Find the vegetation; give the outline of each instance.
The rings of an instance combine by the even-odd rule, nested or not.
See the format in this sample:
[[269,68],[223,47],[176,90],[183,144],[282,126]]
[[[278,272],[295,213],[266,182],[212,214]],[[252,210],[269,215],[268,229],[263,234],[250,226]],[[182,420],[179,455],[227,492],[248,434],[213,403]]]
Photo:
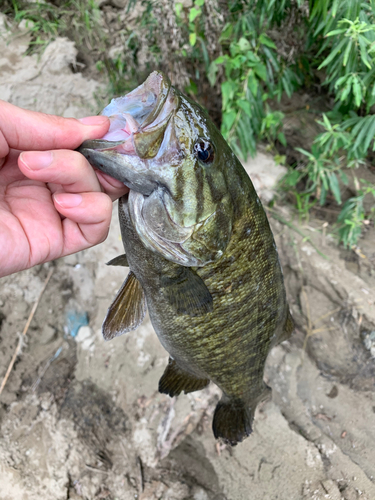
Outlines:
[[[282,183],[283,189],[292,195],[299,213],[305,217],[313,207],[336,204],[339,208],[337,223],[339,240],[348,248],[357,245],[363,229],[375,220],[375,208],[369,209],[365,199],[375,199],[375,186],[356,176],[356,167],[370,165],[375,155],[375,0],[232,0],[225,2],[218,0],[197,0],[180,2],[171,0],[129,0],[126,8],[109,11],[107,6],[99,7],[95,0],[52,0],[44,2],[20,0],[5,0],[5,11],[17,22],[25,20],[29,23],[32,39],[29,51],[37,51],[57,35],[68,36],[75,41],[83,60],[96,60],[96,69],[108,78],[108,97],[122,93],[140,83],[151,69],[160,67],[172,75],[176,84],[207,107],[236,153],[245,160],[248,155],[254,155],[258,141],[265,141],[280,161],[288,162],[288,173]],[[311,145],[294,150],[283,131],[284,115],[280,110],[280,102],[299,90],[317,95],[317,88],[329,104],[325,109],[310,109],[311,121],[316,119],[318,131]],[[352,172],[355,182],[350,196],[345,188],[349,181],[348,172]]]

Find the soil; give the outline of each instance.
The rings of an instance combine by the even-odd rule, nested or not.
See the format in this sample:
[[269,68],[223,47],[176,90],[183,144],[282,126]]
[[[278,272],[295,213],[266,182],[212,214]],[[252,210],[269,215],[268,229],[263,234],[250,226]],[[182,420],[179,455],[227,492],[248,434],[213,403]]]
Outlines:
[[[357,253],[340,250],[321,216],[302,225],[284,205],[268,211],[282,262],[289,301],[297,328],[291,339],[270,351],[264,380],[272,387],[272,399],[257,409],[253,434],[234,449],[214,441],[211,429],[212,413],[220,393],[213,385],[202,391],[173,398],[157,393],[157,382],[168,360],[147,318],[139,329],[105,344],[101,336],[101,324],[109,305],[127,273],[104,263],[123,252],[115,206],[110,235],[103,244],[75,255],[0,279],[0,380],[4,376],[32,308],[50,269],[53,273],[37,309],[16,362],[0,399],[0,500],[130,499],[149,500],[374,500],[375,492],[375,236],[371,227],[364,236]],[[0,97],[28,109],[79,117],[92,113],[95,108],[94,94],[100,84],[71,71],[76,55],[73,43],[63,38],[51,43],[42,57],[24,55],[29,36],[21,31],[11,38],[4,28],[0,34]],[[276,177],[282,173],[267,155],[260,153],[248,168],[261,195],[267,202]]]

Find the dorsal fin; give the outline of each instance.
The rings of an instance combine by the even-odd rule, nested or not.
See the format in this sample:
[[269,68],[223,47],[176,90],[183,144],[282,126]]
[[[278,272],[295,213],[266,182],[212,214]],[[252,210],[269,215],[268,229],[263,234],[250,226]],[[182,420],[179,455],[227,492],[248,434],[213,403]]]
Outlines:
[[103,336],[105,340],[109,340],[128,332],[134,330],[142,323],[147,309],[145,296],[141,285],[133,272],[130,271],[125,281],[121,287],[109,309],[102,327]]

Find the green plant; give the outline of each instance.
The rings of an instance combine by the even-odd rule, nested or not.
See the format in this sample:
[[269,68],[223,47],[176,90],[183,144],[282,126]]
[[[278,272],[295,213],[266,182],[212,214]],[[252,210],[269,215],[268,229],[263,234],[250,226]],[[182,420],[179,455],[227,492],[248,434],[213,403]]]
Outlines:
[[370,219],[375,220],[375,205],[366,219],[366,217],[364,206],[364,199],[366,195],[371,195],[375,199],[375,186],[369,184],[361,178],[361,180],[363,187],[358,190],[358,195],[349,199],[344,205],[342,210],[339,215],[338,219],[339,225],[339,238],[345,247],[352,248],[356,246],[365,225],[370,224]]
[[266,139],[272,144],[277,140],[285,146],[286,142],[282,129],[283,114],[279,111],[272,111],[267,103],[273,99],[280,99],[284,91],[290,97],[299,80],[296,74],[277,54],[277,48],[274,42],[266,33],[267,26],[263,26],[258,19],[259,13],[255,6],[254,10],[249,10],[239,18],[235,24],[228,22],[225,26],[220,38],[223,54],[211,62],[208,71],[208,75],[211,85],[215,85],[220,68],[223,68],[224,76],[221,86],[222,98],[222,132],[238,155],[245,159],[249,154],[254,155],[256,151],[256,143],[261,139]]
[[98,50],[104,50],[105,42],[105,36],[100,22],[101,14],[96,0],[63,0],[58,7],[52,3],[41,1],[11,0],[8,7],[5,12],[12,13],[14,21],[18,23],[22,21],[26,21],[26,25],[32,36],[28,52],[31,53],[42,50],[52,40],[59,36],[70,36],[79,45],[85,45],[87,49],[92,51],[94,47],[98,47]]

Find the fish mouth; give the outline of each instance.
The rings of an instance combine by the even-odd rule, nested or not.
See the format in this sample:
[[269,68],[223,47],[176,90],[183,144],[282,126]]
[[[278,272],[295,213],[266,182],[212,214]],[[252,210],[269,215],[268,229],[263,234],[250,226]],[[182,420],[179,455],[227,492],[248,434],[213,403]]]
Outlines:
[[[149,195],[158,185],[157,176],[151,170],[150,160],[160,157],[167,149],[167,145],[163,146],[163,142],[170,142],[172,125],[174,113],[179,106],[179,98],[174,90],[168,77],[160,72],[153,72],[142,85],[123,97],[115,99],[102,111],[101,115],[108,116],[110,120],[110,127],[107,133],[101,139],[84,141],[78,149],[92,164],[100,170],[123,182],[130,188],[145,195]],[[166,133],[168,127],[170,133]]]

